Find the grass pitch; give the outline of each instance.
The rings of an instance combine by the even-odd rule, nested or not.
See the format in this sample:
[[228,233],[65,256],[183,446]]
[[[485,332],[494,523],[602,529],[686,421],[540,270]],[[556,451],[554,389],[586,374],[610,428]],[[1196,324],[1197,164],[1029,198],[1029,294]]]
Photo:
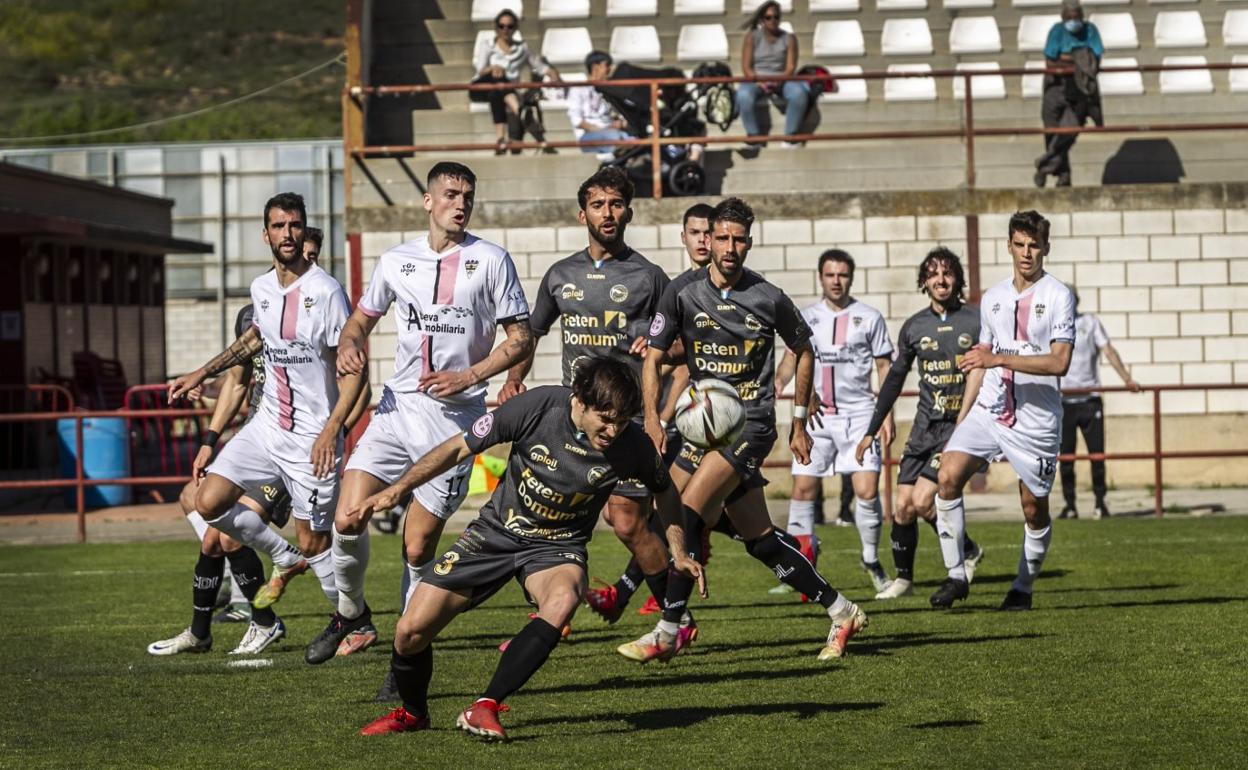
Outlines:
[[[526,609],[514,585],[453,624],[436,645],[430,732],[365,739],[354,731],[387,709],[370,700],[388,665],[399,575],[397,538],[374,536],[369,595],[384,642],[357,656],[310,668],[302,659],[303,645],[322,628],[330,609],[311,576],[300,577],[277,608],[291,635],[262,656],[272,664],[255,670],[226,667],[243,627],[216,626],[213,653],[153,659],[144,646],[187,625],[194,543],[2,548],[0,552],[0,664],[7,704],[0,712],[0,767],[394,767],[552,767],[1177,766],[1210,767],[1246,764],[1248,592],[1242,577],[1248,518],[1059,522],[1032,613],[995,612],[1015,572],[1022,524],[976,523],[971,532],[988,550],[970,599],[952,612],[932,612],[926,602],[941,573],[935,536],[922,529],[916,596],[890,602],[863,602],[872,624],[841,663],[821,664],[815,658],[829,627],[824,613],[789,596],[768,595],[775,580],[739,546],[716,534],[710,571],[712,598],[695,604],[703,638],[670,665],[637,666],[614,653],[615,646],[648,630],[653,620],[630,612],[612,628],[582,609],[572,636],[510,704],[508,745],[487,745],[453,729],[455,715],[483,690],[498,658],[496,645],[523,625]],[[857,535],[853,530],[824,528],[823,570],[832,582],[857,601],[871,596],[866,576],[857,569]],[[613,579],[625,560],[624,549],[602,532],[591,547],[591,573]]]

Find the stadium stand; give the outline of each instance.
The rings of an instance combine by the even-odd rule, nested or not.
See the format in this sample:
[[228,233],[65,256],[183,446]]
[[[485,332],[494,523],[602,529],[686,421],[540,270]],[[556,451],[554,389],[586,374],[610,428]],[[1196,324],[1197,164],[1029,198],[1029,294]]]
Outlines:
[[860,24],[856,19],[820,20],[815,29],[813,41],[813,54],[818,57],[832,57],[863,56],[866,52],[865,42]]
[[620,26],[613,29],[609,45],[609,52],[616,61],[629,61],[635,63],[654,63],[662,60],[661,44],[657,29],[652,25],[640,25],[638,26]]
[[658,15],[658,0],[607,0],[606,13],[608,18],[654,17]]
[[568,19],[586,19],[590,17],[590,0],[541,0],[539,7],[539,18],[543,20]]

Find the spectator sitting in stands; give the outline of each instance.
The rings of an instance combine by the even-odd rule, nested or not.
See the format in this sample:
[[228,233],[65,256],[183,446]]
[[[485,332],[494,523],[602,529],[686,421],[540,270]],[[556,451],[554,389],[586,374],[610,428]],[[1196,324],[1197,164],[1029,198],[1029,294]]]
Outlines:
[[[473,56],[473,63],[477,74],[472,83],[519,83],[522,66],[527,63],[532,73],[538,77],[549,76],[557,80],[559,76],[557,70],[529,48],[526,42],[515,37],[518,27],[518,16],[507,8],[497,14],[494,21],[495,35],[493,39],[483,38],[479,40]],[[512,141],[522,141],[525,128],[520,121],[520,102],[514,89],[500,89],[488,91],[469,91],[470,101],[489,103],[497,140],[496,155],[504,154],[508,148],[508,135]],[[544,143],[544,132],[533,126],[528,127],[538,141]],[[518,154],[519,150],[512,150],[513,154]]]
[[[770,0],[761,4],[743,27],[746,31],[743,42],[741,63],[743,75],[748,78],[760,75],[793,75],[797,68],[798,44],[796,36],[780,28],[781,8],[779,2]],[[756,110],[760,94],[771,95],[778,93],[785,99],[785,135],[798,134],[811,101],[810,85],[803,81],[740,83],[736,93],[741,118],[748,136],[762,135]],[[785,141],[783,147],[797,147],[800,143]]]
[[[610,105],[599,91],[592,87],[576,87],[568,89],[568,116],[578,141],[611,140],[624,140],[634,138],[625,130],[627,122],[614,113]],[[604,81],[609,78],[613,62],[610,54],[596,49],[586,56],[585,63],[589,81]],[[581,147],[583,153],[597,153],[605,159],[610,159],[614,152],[614,147],[603,145]]]
[[[1047,68],[1066,67],[1072,70],[1070,74],[1045,74],[1042,104],[1042,120],[1045,127],[1081,127],[1090,116],[1097,126],[1104,126],[1097,80],[1097,74],[1104,49],[1097,27],[1084,19],[1080,0],[1062,0],[1061,21],[1050,29],[1044,51]],[[1069,153],[1079,135],[1075,134],[1049,134],[1045,137],[1045,153],[1036,159],[1034,181],[1037,187],[1044,187],[1049,174],[1057,177],[1056,186],[1071,186]]]

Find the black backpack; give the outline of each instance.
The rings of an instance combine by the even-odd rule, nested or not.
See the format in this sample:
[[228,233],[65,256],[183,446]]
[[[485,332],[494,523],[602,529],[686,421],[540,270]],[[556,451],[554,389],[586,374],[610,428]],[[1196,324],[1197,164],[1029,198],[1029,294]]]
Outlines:
[[[729,82],[718,84],[700,84],[695,87],[696,96],[702,107],[703,113],[707,122],[719,126],[721,131],[726,131],[728,127],[737,117],[739,112],[735,97],[735,86]],[[697,67],[692,74],[693,78],[714,77],[730,77],[734,74],[729,66],[722,62],[705,62]]]

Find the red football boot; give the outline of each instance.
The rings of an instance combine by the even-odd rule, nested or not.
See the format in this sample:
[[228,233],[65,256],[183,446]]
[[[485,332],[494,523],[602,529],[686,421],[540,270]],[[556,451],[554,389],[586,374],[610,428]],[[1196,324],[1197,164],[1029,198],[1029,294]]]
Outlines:
[[481,737],[487,740],[496,740],[505,741],[507,737],[505,731],[498,718],[498,713],[509,711],[508,707],[491,699],[481,698],[475,702],[457,718],[457,726],[470,733]]
[[401,705],[389,713],[368,724],[359,731],[359,735],[380,735],[394,733],[417,731],[429,729],[430,723],[428,715],[412,715]]

